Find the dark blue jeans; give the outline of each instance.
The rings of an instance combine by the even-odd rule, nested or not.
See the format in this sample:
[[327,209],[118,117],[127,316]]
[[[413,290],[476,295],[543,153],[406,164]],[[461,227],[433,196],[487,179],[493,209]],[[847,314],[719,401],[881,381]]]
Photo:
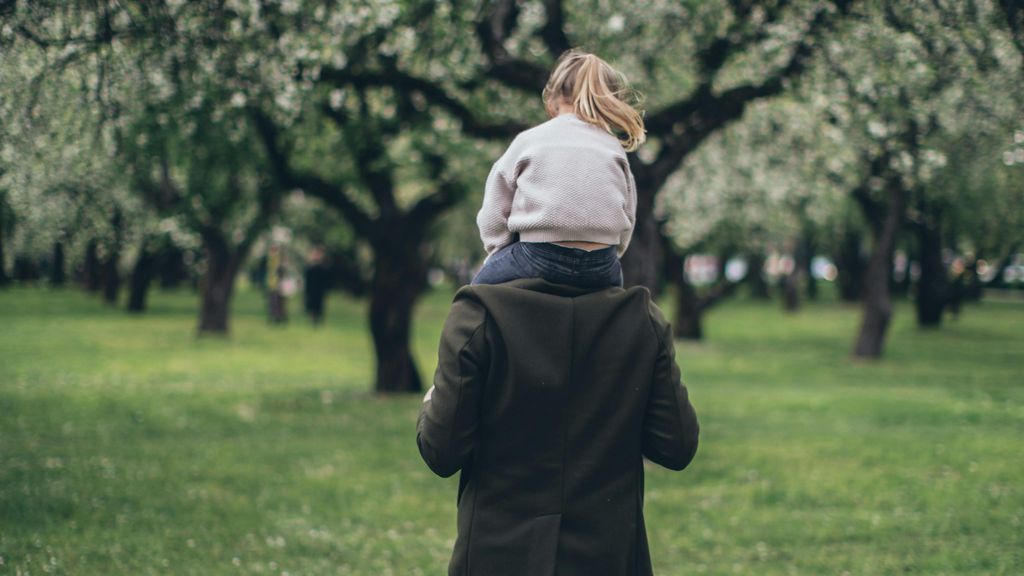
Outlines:
[[617,256],[615,246],[591,251],[549,243],[515,242],[504,247],[490,257],[474,278],[471,284],[498,284],[521,278],[540,278],[553,283],[573,285],[588,288],[598,288],[623,285],[621,265]]

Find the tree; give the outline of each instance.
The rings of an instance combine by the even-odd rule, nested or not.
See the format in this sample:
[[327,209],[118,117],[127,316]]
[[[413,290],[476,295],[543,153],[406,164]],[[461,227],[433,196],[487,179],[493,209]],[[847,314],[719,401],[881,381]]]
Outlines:
[[247,123],[226,113],[214,114],[219,108],[215,104],[189,112],[195,130],[189,135],[150,126],[144,129],[152,138],[147,145],[132,153],[133,178],[136,187],[152,206],[167,217],[177,219],[180,226],[194,232],[200,239],[205,255],[205,269],[201,283],[201,302],[197,329],[200,334],[226,334],[229,330],[230,304],[237,275],[253,244],[267,228],[280,203],[281,191],[265,172],[263,157],[253,137],[232,138],[230,130],[247,130]]
[[[368,17],[346,45],[344,62],[340,63],[327,51],[298,48],[285,56],[303,78],[303,103],[290,110],[267,106],[250,106],[249,111],[264,145],[274,179],[282,189],[297,189],[335,209],[347,221],[356,239],[373,253],[371,269],[355,276],[369,278],[369,321],[376,353],[376,392],[411,392],[423,389],[410,346],[412,311],[425,286],[436,223],[467,194],[464,174],[479,173],[475,146],[460,136],[458,124],[489,134],[510,133],[522,127],[512,123],[485,123],[474,120],[460,104],[448,100],[440,116],[430,116],[425,92],[439,98],[427,82],[399,71],[396,62],[399,58],[417,59],[425,43],[445,37],[440,31],[451,27],[434,3],[418,3],[403,13],[379,13]],[[315,28],[317,19],[307,15],[303,26],[282,17],[271,30],[282,44],[316,42],[317,35],[306,24]],[[336,163],[326,164],[321,158],[344,151]],[[424,63],[439,75],[437,60]]]
[[[686,156],[719,129],[742,116],[747,103],[782,93],[787,82],[802,72],[815,44],[849,8],[849,2],[726,2],[691,6],[675,3],[658,3],[628,16],[596,2],[565,6],[559,0],[521,5],[511,0],[483,4],[473,22],[483,64],[451,83],[394,67],[370,74],[350,74],[354,81],[415,91],[434,104],[453,112],[462,122],[465,133],[481,137],[507,136],[519,129],[510,124],[495,126],[466,104],[478,92],[498,85],[516,91],[515,104],[539,110],[539,93],[544,84],[550,62],[572,45],[570,37],[588,38],[588,48],[607,54],[616,54],[640,86],[647,85],[650,99],[661,103],[657,111],[647,115],[648,134],[653,139],[646,152],[629,155],[638,190],[637,222],[631,246],[623,262],[627,282],[659,290],[659,253],[662,245],[654,212],[656,194]],[[467,57],[465,48],[459,45],[459,58]],[[481,56],[470,53],[474,63]]]
[[[259,127],[276,178],[283,187],[300,189],[332,206],[347,220],[356,236],[371,249],[374,257],[369,289],[370,303],[370,326],[376,352],[376,372],[375,391],[380,392],[408,392],[421,390],[422,386],[410,348],[410,332],[413,306],[426,286],[426,255],[434,224],[443,213],[465,196],[466,188],[453,174],[442,145],[436,137],[428,141],[415,130],[426,117],[409,107],[410,102],[374,103],[372,95],[357,87],[355,102],[346,107],[344,102],[322,103],[321,110],[338,131],[335,136],[352,155],[357,179],[354,185],[322,175],[316,170],[300,167],[303,154],[294,141],[286,141],[281,126],[259,108],[251,111]],[[410,187],[411,181],[402,182],[401,166],[395,159],[403,150],[413,155],[426,172],[417,175],[412,181],[429,182],[427,191],[411,202],[402,202],[403,188]],[[390,105],[404,110],[390,117],[382,111]],[[400,134],[412,135],[398,146],[389,146],[389,142],[400,140]],[[360,202],[363,198],[372,203],[372,212]],[[360,189],[367,194],[361,197],[358,193]]]
[[47,75],[50,65],[46,53],[25,42],[4,42],[7,51],[0,72],[5,89],[0,112],[0,188],[3,192],[4,232],[15,252],[25,262],[45,262],[51,271],[51,280],[55,286],[63,282],[66,248],[72,253],[71,264],[78,264],[79,255],[87,252],[94,260],[87,262],[97,289],[103,284],[100,260],[103,256],[108,298],[116,295],[121,237],[132,233],[131,221],[141,208],[126,192],[123,178],[112,160],[113,146],[109,134],[103,130],[88,95],[77,89],[83,78],[69,71],[67,75]]
[[821,52],[823,65],[817,72],[811,99],[830,122],[840,127],[859,157],[847,181],[875,241],[864,279],[864,314],[853,354],[857,357],[880,357],[891,312],[889,287],[894,245],[907,223],[915,233],[922,264],[922,279],[918,282],[917,305],[920,324],[937,323],[945,302],[946,270],[941,260],[944,214],[948,213],[953,191],[939,180],[952,148],[963,133],[974,132],[984,139],[1005,139],[1007,118],[1020,118],[1021,54],[1013,50],[1007,27],[991,3],[912,5],[890,2],[880,2],[865,6],[844,36],[834,40]]
[[[191,4],[76,3],[68,11],[81,18],[69,31],[64,18],[48,19],[31,10],[18,13],[18,33],[44,49],[84,42],[105,56],[83,67],[103,79],[95,86],[105,99],[97,106],[114,117],[119,154],[130,170],[132,188],[142,192],[150,205],[199,234],[207,252],[200,331],[227,331],[227,305],[236,272],[250,245],[275,212],[284,188],[300,188],[339,209],[356,233],[375,250],[371,323],[378,349],[378,389],[404,391],[421,387],[408,347],[411,308],[424,283],[431,224],[463,194],[434,135],[408,140],[405,152],[414,152],[433,189],[406,207],[406,196],[419,192],[400,173],[409,167],[389,160],[388,141],[399,129],[431,127],[422,104],[406,92],[379,107],[388,98],[340,75],[350,61],[368,60],[370,52],[388,55],[385,34],[393,29],[396,15],[389,10],[349,12],[343,7],[303,6],[295,4],[221,7],[212,11]],[[316,139],[316,122],[331,119],[356,160],[349,172],[309,171],[291,151]],[[349,118],[341,108],[328,105],[342,89],[323,90],[332,86],[357,88],[362,109]],[[433,3],[422,3],[402,21],[420,26],[416,14],[433,12]],[[367,196],[349,197],[349,188],[362,188]],[[396,104],[400,109],[399,119],[391,120]]]
[[[239,13],[225,5],[212,11],[186,3],[171,5],[146,3],[76,2],[46,10],[18,6],[6,15],[14,38],[36,47],[45,63],[39,78],[66,77],[77,79],[76,87],[115,151],[107,163],[122,169],[122,179],[134,197],[141,198],[166,216],[176,218],[201,238],[206,253],[199,332],[227,333],[229,305],[236,274],[251,245],[267,226],[281,196],[265,172],[256,138],[248,134],[242,89],[259,80],[259,69],[253,75],[237,73],[268,43],[260,33],[239,25],[246,17],[258,15],[258,7],[248,7],[249,13]],[[126,218],[115,210],[110,219],[114,242],[109,247],[105,276],[108,298],[117,283],[117,262]]]
[[[644,285],[656,292],[659,286],[659,253],[663,245],[655,216],[655,196],[682,161],[710,135],[741,116],[748,102],[781,94],[787,81],[802,73],[815,41],[829,30],[848,8],[849,2],[811,2],[791,6],[789,2],[729,2],[690,6],[673,3],[658,4],[628,18],[622,13],[607,14],[598,3],[578,4],[575,15],[559,1],[544,2],[542,19],[533,12],[530,24],[521,25],[521,9],[514,1],[508,0],[485,5],[475,25],[486,63],[484,76],[530,94],[537,94],[546,80],[547,66],[526,53],[545,53],[549,62],[570,46],[569,22],[576,16],[575,28],[586,31],[592,49],[622,55],[622,60],[637,63],[634,75],[639,84],[660,82],[648,92],[652,100],[660,100],[660,109],[647,116],[648,135],[653,139],[646,152],[629,155],[638,190],[637,222],[631,246],[623,261],[627,283]],[[662,81],[669,74],[681,79],[675,82]],[[607,21],[610,34],[600,25]],[[768,68],[767,76],[759,72]]]
[[[8,235],[8,225],[10,210],[7,205],[5,194],[0,190],[0,287],[4,287],[10,283],[10,279],[6,271],[6,260],[4,248],[6,244]],[[1,179],[3,174],[0,174]]]
[[[671,253],[686,254],[709,250],[723,254],[738,253],[758,255],[747,275],[759,275],[764,256],[773,248],[786,250],[797,264],[783,283],[791,307],[795,307],[796,291],[802,272],[807,269],[810,255],[796,253],[806,249],[807,238],[814,230],[830,228],[842,206],[842,189],[837,184],[845,153],[841,132],[809,113],[805,104],[797,99],[783,97],[750,105],[744,118],[710,137],[667,182],[661,194],[662,234],[672,241]],[[722,278],[703,295],[687,285],[680,259],[670,256],[669,278],[677,285],[677,336],[698,339],[702,334],[699,315],[724,295],[731,292],[730,282]]]
[[[631,154],[630,160],[638,187],[638,218],[631,248],[623,262],[628,283],[658,289],[660,246],[654,210],[656,193],[684,159],[710,135],[741,116],[748,103],[782,93],[788,81],[802,73],[814,46],[849,9],[850,2],[728,2],[700,4],[656,3],[628,16],[595,1],[564,6],[558,1],[523,3],[506,0],[481,4],[476,11],[464,10],[461,4],[442,4],[419,19],[436,24],[427,32],[401,23],[378,30],[391,51],[378,67],[321,67],[321,73],[362,87],[385,86],[409,93],[457,117],[465,134],[482,138],[509,137],[524,127],[514,120],[526,116],[541,119],[539,95],[551,62],[572,45],[570,37],[587,38],[587,48],[605,54],[631,74],[637,84],[648,88],[649,99],[661,103],[657,111],[646,116],[651,141],[646,153]],[[458,34],[461,25],[472,25],[476,38],[469,42]],[[419,50],[407,53],[394,49],[413,39]],[[503,102],[487,112],[481,102]],[[514,112],[523,108],[535,111],[529,114]],[[437,65],[447,55],[443,68]]]

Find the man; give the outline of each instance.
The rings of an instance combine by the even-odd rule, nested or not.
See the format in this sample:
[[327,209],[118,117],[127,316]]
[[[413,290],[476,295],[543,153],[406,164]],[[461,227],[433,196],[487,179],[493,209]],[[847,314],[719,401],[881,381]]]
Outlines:
[[522,279],[498,285],[465,287],[457,293],[442,333],[434,385],[426,394],[418,422],[417,444],[426,465],[443,478],[462,470],[458,493],[458,534],[449,568],[449,576],[644,576],[652,574],[643,515],[643,456],[672,470],[683,470],[695,456],[699,426],[675,361],[671,328],[644,288],[595,290],[550,283],[540,279]]

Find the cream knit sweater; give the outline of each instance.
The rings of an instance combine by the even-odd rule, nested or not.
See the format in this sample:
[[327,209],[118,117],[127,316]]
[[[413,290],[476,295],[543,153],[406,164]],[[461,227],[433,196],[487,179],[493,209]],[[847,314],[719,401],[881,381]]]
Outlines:
[[494,163],[486,182],[483,205],[477,216],[477,223],[488,257],[515,240],[517,233],[521,242],[584,241],[616,245],[619,257],[627,250],[635,222],[636,198],[635,184],[625,152],[617,138],[599,127],[586,122],[571,112],[566,112],[517,135],[501,158]]

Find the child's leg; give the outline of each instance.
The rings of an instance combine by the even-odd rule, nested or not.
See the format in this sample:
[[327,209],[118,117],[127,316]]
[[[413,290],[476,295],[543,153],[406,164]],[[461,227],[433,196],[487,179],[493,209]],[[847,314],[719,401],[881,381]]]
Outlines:
[[578,248],[566,247],[551,243],[523,243],[519,251],[521,255],[520,260],[524,261],[536,272],[534,276],[539,276],[552,283],[566,284],[589,288],[600,288],[623,285],[622,269],[614,246],[599,250],[589,251]]
[[537,276],[529,262],[522,258],[521,251],[521,243],[515,242],[498,251],[489,258],[470,283],[474,285],[483,284],[499,284],[517,279]]

